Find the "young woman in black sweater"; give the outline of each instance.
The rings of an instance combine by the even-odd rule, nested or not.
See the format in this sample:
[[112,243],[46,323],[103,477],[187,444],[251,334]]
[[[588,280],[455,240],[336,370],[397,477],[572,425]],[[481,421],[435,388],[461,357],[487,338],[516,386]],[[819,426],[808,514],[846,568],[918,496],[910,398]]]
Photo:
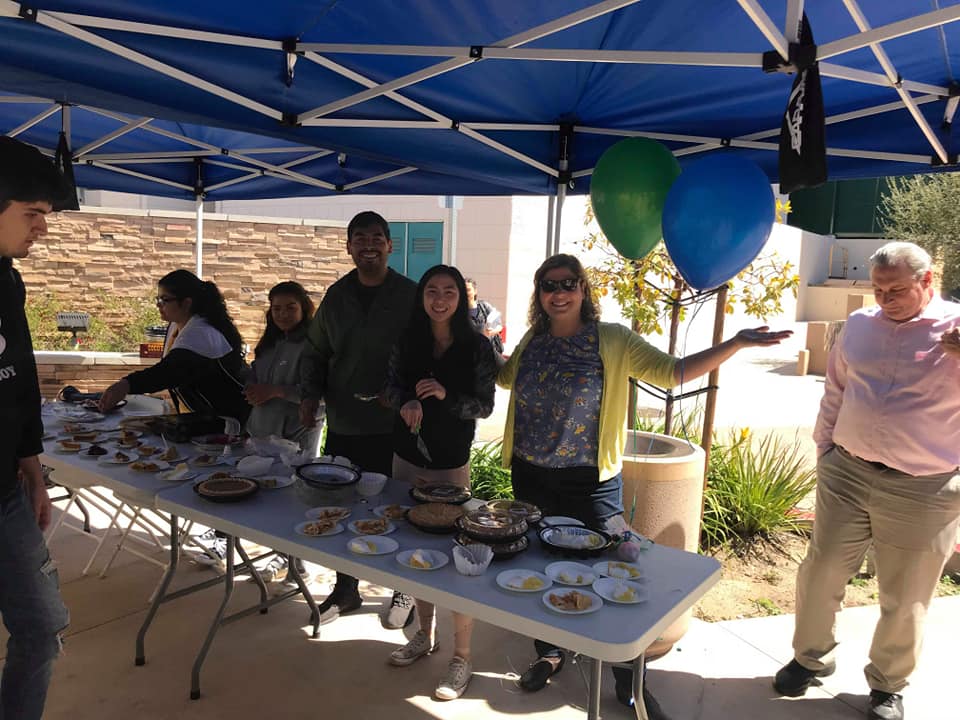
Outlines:
[[[460,272],[454,267],[439,265],[428,270],[420,280],[409,325],[395,347],[388,368],[386,398],[399,413],[395,421],[393,478],[419,486],[448,484],[470,487],[469,457],[477,418],[488,417],[493,408],[497,367],[491,343],[474,330],[469,320],[465,282]],[[459,697],[466,688],[471,675],[470,647],[473,619],[454,612],[455,639],[454,654],[447,673],[436,688],[435,697],[445,700]],[[390,663],[405,666],[436,649],[434,606],[419,599],[416,604],[421,627],[411,641],[391,654]]]
[[192,272],[180,269],[165,275],[158,283],[157,305],[162,319],[169,323],[162,358],[156,365],[128,375],[105,390],[100,401],[100,410],[110,410],[129,393],[142,393],[168,390],[178,408],[235,418],[243,425],[252,410],[243,394],[246,369],[242,353],[242,339],[230,316],[221,293],[214,283],[200,280]]

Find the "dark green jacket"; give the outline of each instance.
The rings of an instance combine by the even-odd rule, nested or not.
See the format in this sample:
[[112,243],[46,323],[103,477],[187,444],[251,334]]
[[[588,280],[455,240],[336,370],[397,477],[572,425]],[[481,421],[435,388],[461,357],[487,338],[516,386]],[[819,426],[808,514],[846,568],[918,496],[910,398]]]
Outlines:
[[358,294],[360,284],[357,271],[353,270],[329,287],[310,326],[301,366],[301,393],[303,398],[323,398],[326,404],[328,428],[336,433],[350,435],[388,434],[392,431],[394,410],[375,401],[365,402],[355,399],[354,394],[377,394],[383,390],[390,353],[395,342],[407,326],[416,293],[416,283],[388,268],[387,277],[378,290],[368,312],[364,313]]

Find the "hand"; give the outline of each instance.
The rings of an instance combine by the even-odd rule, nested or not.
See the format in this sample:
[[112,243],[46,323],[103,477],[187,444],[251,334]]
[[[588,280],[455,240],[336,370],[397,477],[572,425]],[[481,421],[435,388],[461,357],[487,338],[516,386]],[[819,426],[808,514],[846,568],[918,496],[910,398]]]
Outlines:
[[301,425],[306,428],[311,428],[316,426],[316,415],[319,408],[319,398],[305,398],[301,400],[299,411],[299,417]]
[[103,413],[112,409],[122,400],[126,397],[130,390],[129,384],[127,380],[123,379],[108,387],[102,394],[98,404],[99,411]]
[[940,340],[940,345],[944,352],[955,357],[960,358],[960,328],[955,328],[942,334]]
[[282,397],[282,386],[262,383],[251,383],[246,386],[244,390],[244,396],[251,405],[256,406],[262,405],[270,400],[278,397]]
[[426,378],[419,381],[414,388],[418,399],[423,400],[429,397],[434,397],[440,400],[444,400],[446,396],[446,390],[438,381],[432,378]]
[[412,432],[416,432],[422,422],[423,412],[421,403],[417,400],[410,400],[401,407],[400,412],[401,417]]
[[745,329],[738,332],[735,337],[735,340],[740,347],[763,346],[768,346],[775,345],[788,338],[794,333],[790,330],[782,331],[770,331],[768,326],[762,326],[751,329]]

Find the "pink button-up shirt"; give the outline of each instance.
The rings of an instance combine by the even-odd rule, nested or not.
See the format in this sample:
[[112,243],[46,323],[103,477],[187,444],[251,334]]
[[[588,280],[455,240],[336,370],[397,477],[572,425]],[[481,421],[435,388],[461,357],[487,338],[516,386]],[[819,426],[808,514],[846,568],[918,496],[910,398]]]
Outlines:
[[857,311],[850,316],[839,339],[829,355],[825,391],[814,432],[819,455],[835,444],[868,461],[879,462],[911,475],[929,475],[955,471],[960,463],[960,359],[945,353],[939,343],[941,334],[960,324],[960,305],[934,297],[918,317],[899,323],[885,318],[878,306]]

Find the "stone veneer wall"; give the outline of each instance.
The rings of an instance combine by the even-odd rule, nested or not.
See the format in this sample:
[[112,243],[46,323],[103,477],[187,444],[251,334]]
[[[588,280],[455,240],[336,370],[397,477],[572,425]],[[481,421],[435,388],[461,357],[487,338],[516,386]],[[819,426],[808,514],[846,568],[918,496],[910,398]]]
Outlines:
[[[132,298],[156,297],[156,281],[169,271],[180,268],[195,270],[195,225],[189,214],[156,211],[118,213],[87,208],[79,212],[64,212],[50,217],[48,237],[33,246],[29,258],[17,262],[29,294],[47,292],[54,294],[67,309],[91,312],[113,325],[123,319],[105,316],[101,299],[109,295]],[[262,332],[269,288],[278,282],[293,279],[304,285],[318,304],[329,285],[354,267],[345,249],[346,233],[343,223],[315,221],[283,221],[272,219],[208,215],[204,218],[203,275],[218,285],[245,341],[253,347]]]

